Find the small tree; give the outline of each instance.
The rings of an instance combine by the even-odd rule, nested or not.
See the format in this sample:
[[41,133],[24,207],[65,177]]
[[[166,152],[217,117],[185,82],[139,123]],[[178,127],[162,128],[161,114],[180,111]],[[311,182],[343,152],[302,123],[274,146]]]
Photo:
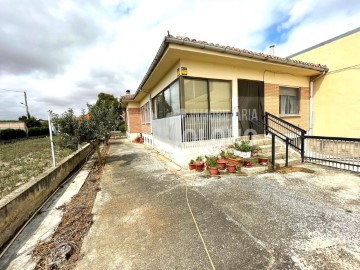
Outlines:
[[53,119],[55,126],[59,129],[60,135],[60,146],[64,148],[68,148],[74,150],[74,151],[79,147],[77,146],[81,143],[80,132],[80,123],[74,113],[73,109],[69,109],[60,116],[55,114],[53,115]]
[[100,151],[100,144],[103,140],[107,145],[110,138],[112,129],[114,128],[114,121],[116,114],[113,106],[108,106],[108,104],[104,102],[93,105],[87,104],[90,117],[88,118],[84,117],[84,111],[79,123],[80,140],[89,142],[93,144],[96,149],[99,163],[102,164],[103,162]]
[[82,116],[76,118],[72,109],[70,109],[61,115],[54,118],[54,122],[59,129],[61,146],[73,149],[75,150],[80,143],[85,142],[91,143],[95,147],[99,163],[103,163],[100,150],[100,144],[103,140],[107,145],[114,127],[114,120],[117,116],[116,111],[114,107],[105,102],[100,102],[95,105],[87,104],[89,117],[86,117],[85,109],[82,112]]

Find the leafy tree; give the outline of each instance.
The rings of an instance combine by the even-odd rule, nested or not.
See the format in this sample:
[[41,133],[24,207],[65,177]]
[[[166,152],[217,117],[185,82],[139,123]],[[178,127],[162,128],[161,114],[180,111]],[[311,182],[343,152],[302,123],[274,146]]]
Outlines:
[[113,130],[118,130],[120,125],[121,119],[121,113],[119,101],[118,99],[114,97],[114,95],[101,92],[101,93],[98,94],[98,98],[96,104],[93,106],[97,107],[101,107],[105,106],[110,107],[114,110]]
[[61,146],[73,149],[74,151],[78,146],[78,145],[84,142],[89,142],[95,147],[99,163],[103,163],[100,150],[100,145],[101,141],[105,141],[106,144],[110,138],[112,129],[114,131],[114,121],[117,116],[117,112],[114,107],[114,103],[109,103],[105,101],[101,101],[94,105],[87,104],[89,118],[83,109],[82,114],[80,117],[76,117],[72,109],[70,109],[62,114],[61,116],[55,115],[54,122],[58,129],[59,129]]
[[79,126],[80,124],[77,118],[74,113],[73,109],[69,109],[60,116],[56,114],[53,115],[53,119],[55,126],[56,126],[60,133],[60,146],[64,148],[68,148],[74,150],[74,151],[79,147],[77,146],[81,143]]
[[27,117],[28,116],[22,116],[18,118],[20,122],[21,121],[25,122],[27,127],[29,128],[36,127],[41,127],[41,122],[37,120],[34,116],[30,116],[29,120]]
[[109,94],[100,92],[98,95],[98,99],[95,105],[96,106],[103,106],[104,104],[108,106],[114,107],[115,109],[119,107],[119,103],[118,99],[114,97],[114,95]]

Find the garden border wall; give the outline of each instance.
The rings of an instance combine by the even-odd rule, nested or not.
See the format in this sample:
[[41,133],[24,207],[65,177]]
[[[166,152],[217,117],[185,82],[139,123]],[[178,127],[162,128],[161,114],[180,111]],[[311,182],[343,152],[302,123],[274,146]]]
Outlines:
[[56,167],[48,169],[38,177],[23,185],[0,200],[0,252],[4,247],[4,245],[11,240],[11,238],[21,227],[35,212],[58,187],[81,162],[90,154],[93,149],[89,143],[77,151],[61,161]]

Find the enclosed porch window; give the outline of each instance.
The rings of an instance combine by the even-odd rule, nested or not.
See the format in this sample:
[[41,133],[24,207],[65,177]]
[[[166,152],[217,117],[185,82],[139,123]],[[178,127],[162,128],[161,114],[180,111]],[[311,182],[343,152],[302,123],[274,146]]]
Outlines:
[[231,112],[231,81],[227,81],[206,79],[200,79],[184,78],[184,89],[183,91],[184,101],[183,105],[185,113],[200,113]]
[[185,142],[215,139],[227,138],[232,136],[232,121],[231,106],[232,102],[231,98],[232,94],[231,85],[231,81],[199,78],[193,78],[186,77],[177,80],[153,98],[153,116],[155,121],[153,123],[153,134],[157,137],[161,138],[170,142]]

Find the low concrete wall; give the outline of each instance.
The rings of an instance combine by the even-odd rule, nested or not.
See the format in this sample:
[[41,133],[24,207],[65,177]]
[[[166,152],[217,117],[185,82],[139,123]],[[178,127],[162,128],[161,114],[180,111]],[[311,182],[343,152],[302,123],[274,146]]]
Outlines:
[[44,202],[50,195],[66,178],[86,157],[92,150],[92,147],[88,144],[62,161],[54,168],[49,169],[35,179],[25,184],[0,200],[0,251],[5,243],[9,241],[11,238],[30,217]]

